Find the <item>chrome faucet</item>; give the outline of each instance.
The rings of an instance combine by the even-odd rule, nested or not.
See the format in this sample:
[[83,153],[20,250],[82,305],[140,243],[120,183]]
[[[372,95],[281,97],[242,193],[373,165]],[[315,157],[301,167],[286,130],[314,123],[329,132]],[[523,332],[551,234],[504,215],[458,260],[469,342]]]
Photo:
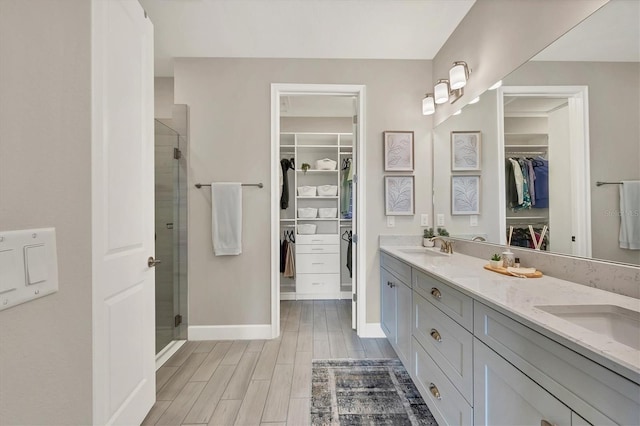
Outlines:
[[453,241],[447,240],[439,236],[436,237],[431,238],[431,240],[435,242],[435,241],[439,240],[441,243],[440,247],[440,251],[444,253],[453,254]]

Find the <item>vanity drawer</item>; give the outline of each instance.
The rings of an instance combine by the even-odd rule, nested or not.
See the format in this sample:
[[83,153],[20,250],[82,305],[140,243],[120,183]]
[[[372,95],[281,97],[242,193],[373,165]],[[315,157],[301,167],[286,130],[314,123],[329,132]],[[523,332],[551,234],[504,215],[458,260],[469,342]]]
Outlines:
[[308,254],[329,253],[340,253],[340,245],[323,245],[317,244],[319,245],[297,245],[295,249],[297,254]]
[[317,244],[334,245],[339,245],[340,239],[338,234],[315,234],[313,235],[296,235],[296,242],[297,246],[302,245],[313,245]]
[[403,262],[385,253],[381,253],[381,257],[380,260],[381,266],[391,272],[403,281],[410,287],[411,281],[411,267]]
[[473,425],[473,412],[472,408],[462,395],[461,395],[418,342],[414,337],[412,340],[412,350],[414,370],[413,379],[418,389],[437,422],[440,426],[449,425]]
[[471,405],[473,399],[473,335],[414,291],[413,296],[414,313],[413,330],[413,335],[457,389]]
[[469,331],[473,331],[473,299],[448,285],[420,271],[414,269],[412,274],[413,276],[413,289],[426,299],[445,313],[450,317]]
[[296,253],[295,265],[297,273],[318,273],[323,274],[340,273],[340,254],[338,253],[312,254]]
[[514,320],[476,301],[474,305],[475,325],[475,336],[573,410],[591,424],[639,424],[640,418],[640,386],[595,362],[554,341]]
[[310,274],[298,273],[296,276],[296,293],[303,294],[335,294],[340,292],[340,274]]

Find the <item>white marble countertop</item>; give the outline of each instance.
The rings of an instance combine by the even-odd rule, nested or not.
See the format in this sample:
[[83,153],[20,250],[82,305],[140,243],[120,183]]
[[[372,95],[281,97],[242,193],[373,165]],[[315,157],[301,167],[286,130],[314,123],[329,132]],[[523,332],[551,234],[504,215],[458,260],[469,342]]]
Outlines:
[[[489,261],[457,253],[448,255],[402,252],[417,247],[381,246],[382,251],[446,282],[477,300],[507,315],[563,345],[622,375],[636,383],[640,383],[640,351],[536,308],[542,305],[614,305],[640,313],[640,299],[625,296],[551,277],[525,279],[503,275],[483,268]],[[535,267],[535,265],[521,265],[525,267]]]

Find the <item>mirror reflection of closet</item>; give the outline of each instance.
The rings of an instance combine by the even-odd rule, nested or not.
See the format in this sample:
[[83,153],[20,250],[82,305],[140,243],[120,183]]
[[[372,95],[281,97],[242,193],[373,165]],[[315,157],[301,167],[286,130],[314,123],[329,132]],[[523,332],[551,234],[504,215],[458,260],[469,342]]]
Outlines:
[[586,131],[589,125],[588,113],[582,101],[586,94],[586,89],[577,86],[563,87],[522,86],[518,87],[504,87],[498,90],[498,100],[503,112],[502,128],[498,129],[503,136],[505,183],[501,196],[505,209],[502,218],[503,242],[516,246],[583,256],[591,256],[591,226],[589,213],[590,199],[588,192],[579,190],[590,180],[588,161],[589,139]]
[[355,112],[354,97],[348,96],[309,95],[288,95],[280,98],[280,159],[283,180],[279,196],[280,202],[280,243],[281,247],[280,290],[280,300],[352,299],[352,274],[351,267],[352,251],[352,217],[355,193],[349,176],[355,174],[354,122],[353,117]]

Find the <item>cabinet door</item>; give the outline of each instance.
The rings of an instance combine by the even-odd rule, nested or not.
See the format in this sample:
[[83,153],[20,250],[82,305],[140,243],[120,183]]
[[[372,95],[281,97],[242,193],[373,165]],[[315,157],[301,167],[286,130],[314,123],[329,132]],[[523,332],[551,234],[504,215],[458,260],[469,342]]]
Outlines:
[[396,350],[399,357],[405,366],[410,369],[409,363],[411,350],[411,340],[412,328],[411,324],[412,312],[412,290],[401,282],[395,287],[396,293],[396,300],[397,306],[396,321],[397,331],[396,335],[397,339],[397,346]]
[[384,269],[381,269],[381,324],[382,328],[390,342],[395,346],[396,340],[396,293],[396,285],[403,285],[399,284],[397,279]]
[[474,424],[491,426],[500,425],[540,426],[544,421],[557,426],[571,426],[571,410],[533,381],[477,339],[474,339]]

